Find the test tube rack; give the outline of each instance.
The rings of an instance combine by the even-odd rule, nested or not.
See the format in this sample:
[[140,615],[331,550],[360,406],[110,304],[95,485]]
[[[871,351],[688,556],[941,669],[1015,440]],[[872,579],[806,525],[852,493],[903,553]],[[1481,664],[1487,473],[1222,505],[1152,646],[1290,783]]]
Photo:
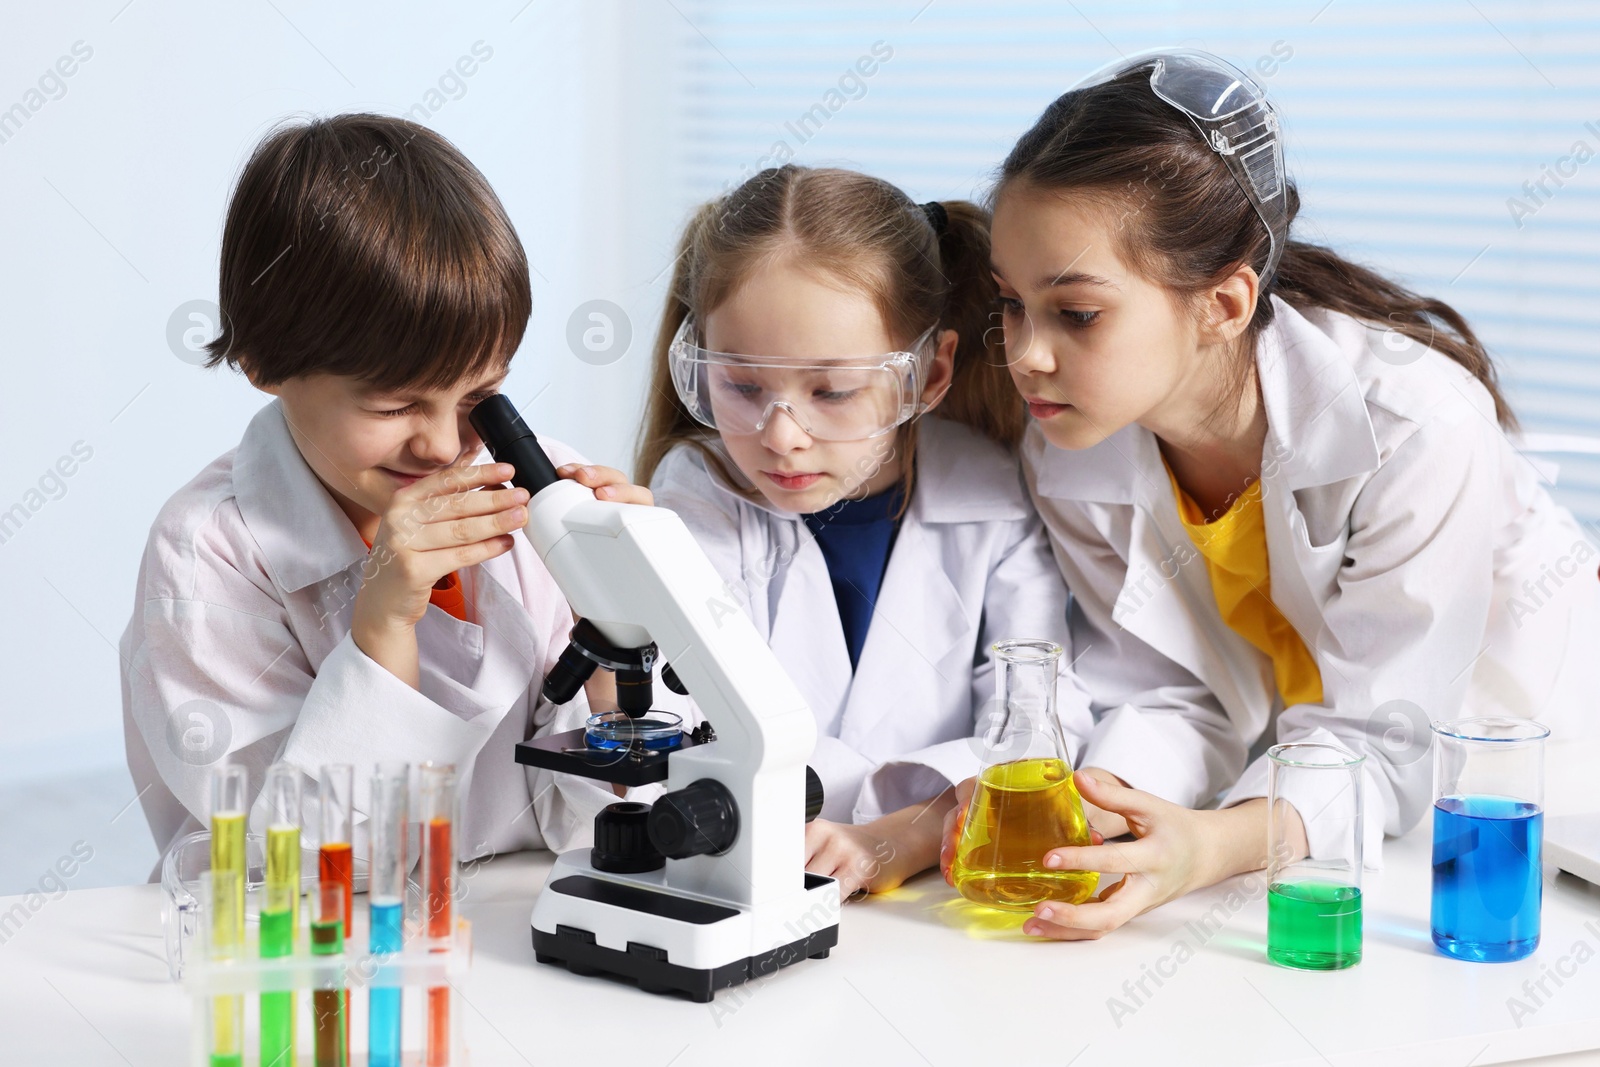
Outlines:
[[[463,1032],[465,1018],[459,988],[469,972],[471,953],[471,923],[458,915],[453,936],[442,944],[421,934],[413,912],[407,919],[408,938],[402,952],[375,955],[365,950],[369,934],[365,901],[358,897],[344,951],[334,954],[312,954],[306,920],[310,902],[304,900],[293,954],[275,958],[260,957],[258,917],[261,889],[247,890],[245,941],[239,951],[226,959],[212,956],[208,921],[202,918],[180,983],[192,999],[191,1062],[195,1067],[215,1067],[220,1061],[213,1058],[213,1008],[217,997],[242,996],[244,1015],[240,1067],[267,1067],[259,1064],[259,994],[296,991],[296,1063],[278,1063],[272,1067],[315,1067],[312,992],[348,990],[344,1021],[349,1033],[349,1059],[338,1062],[351,1067],[366,1067],[368,989],[402,988],[402,1062],[405,1067],[465,1067],[469,1062]],[[427,1058],[424,1046],[428,1026],[426,992],[443,987],[450,990],[448,1059]]]

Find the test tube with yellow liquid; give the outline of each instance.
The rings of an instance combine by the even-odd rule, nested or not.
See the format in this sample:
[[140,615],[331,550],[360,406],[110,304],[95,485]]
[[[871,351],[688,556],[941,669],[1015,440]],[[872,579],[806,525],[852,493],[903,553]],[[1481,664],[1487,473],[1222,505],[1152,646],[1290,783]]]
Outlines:
[[[277,763],[268,768],[264,792],[266,799],[266,860],[264,896],[259,919],[259,951],[262,958],[279,958],[293,955],[299,926],[302,794],[300,772],[288,763]],[[262,993],[259,1006],[261,1067],[297,1067],[296,1052],[296,997],[293,991]]]
[[[245,940],[246,847],[245,840],[247,771],[243,766],[223,764],[213,772],[210,811],[211,848],[210,863],[211,897],[210,948],[214,959],[232,959],[243,955]],[[236,994],[213,998],[210,1067],[241,1067],[243,1060],[244,1022],[244,998]]]
[[1088,900],[1098,886],[1098,873],[1045,868],[1044,855],[1056,847],[1090,845],[1090,835],[1056,709],[1056,687],[1063,649],[1046,640],[1010,639],[993,645],[997,689],[982,735],[984,764],[964,818],[951,873],[956,890],[966,899],[991,908],[1031,912],[1038,903],[1051,900],[1075,904]]

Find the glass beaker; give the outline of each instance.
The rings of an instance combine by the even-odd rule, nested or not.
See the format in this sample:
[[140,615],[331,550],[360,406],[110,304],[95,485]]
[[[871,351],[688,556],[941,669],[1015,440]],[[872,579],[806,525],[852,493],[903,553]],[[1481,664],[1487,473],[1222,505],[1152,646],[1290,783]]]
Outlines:
[[1483,962],[1514,961],[1528,956],[1539,946],[1542,891],[1543,756],[1548,729],[1535,721],[1503,717],[1486,717],[1434,723],[1434,804],[1433,813],[1432,940],[1441,951],[1459,959]]
[[[1300,742],[1274,745],[1268,750],[1268,959],[1298,969],[1332,970],[1353,966],[1362,958],[1363,916],[1361,883],[1363,864],[1363,813],[1361,778],[1365,757],[1326,743]],[[1307,853],[1300,851],[1297,829],[1303,827]]]
[[[191,959],[200,923],[209,921],[205,903],[210,897],[212,837],[210,830],[200,830],[182,837],[162,856],[161,883],[163,890],[163,920],[166,954],[170,976],[175,982],[183,978],[186,959]],[[246,921],[257,921],[263,895],[267,852],[266,840],[262,835],[247,833],[245,837],[246,861]],[[301,892],[316,891],[317,851],[302,845],[300,854]]]
[[[191,833],[174,844],[163,857],[161,868],[161,883],[163,887],[163,922],[169,974],[174,981],[182,979],[186,961],[200,932],[200,922],[209,921],[205,903],[211,896],[211,831],[203,830]],[[246,849],[248,878],[247,889],[257,889],[261,883],[265,852],[264,840],[258,835],[246,835]]]
[[1079,904],[1093,895],[1099,881],[1096,872],[1046,869],[1043,857],[1053,847],[1089,845],[1090,835],[1056,710],[1056,683],[1063,648],[1047,640],[1011,639],[993,645],[997,693],[981,740],[984,765],[964,819],[951,872],[955,887],[965,899],[993,908],[1028,911],[1047,899]]

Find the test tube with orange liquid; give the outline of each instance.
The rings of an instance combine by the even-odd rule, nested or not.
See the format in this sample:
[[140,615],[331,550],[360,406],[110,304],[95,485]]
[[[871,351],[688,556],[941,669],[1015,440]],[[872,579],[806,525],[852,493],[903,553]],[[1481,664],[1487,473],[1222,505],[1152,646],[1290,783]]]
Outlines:
[[[453,832],[456,819],[457,777],[453,764],[424,763],[420,769],[422,842],[423,909],[424,933],[432,951],[440,952],[449,950],[455,921],[456,857]],[[428,1067],[442,1067],[450,1063],[450,987],[445,985],[427,989],[427,1020],[425,1062]]]
[[[319,893],[338,893],[341,924],[341,944],[350,937],[353,905],[353,852],[352,809],[353,767],[348,764],[322,765],[319,774],[320,842],[319,853]],[[342,1062],[349,1062],[348,1026],[342,1028]],[[340,991],[340,1018],[348,1018],[348,991]],[[318,1058],[319,1067],[324,1061]]]

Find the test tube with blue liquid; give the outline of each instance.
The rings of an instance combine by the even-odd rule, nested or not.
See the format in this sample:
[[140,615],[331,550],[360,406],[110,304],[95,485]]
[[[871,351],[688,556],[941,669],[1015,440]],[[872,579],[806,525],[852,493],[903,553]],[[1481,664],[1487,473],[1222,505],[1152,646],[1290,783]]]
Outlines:
[[1548,728],[1530,720],[1505,717],[1483,717],[1434,724],[1434,766],[1432,940],[1442,952],[1459,959],[1480,962],[1502,962],[1523,959],[1539,946],[1542,893],[1543,757]]
[[[382,763],[377,766],[371,784],[369,905],[371,954],[378,956],[400,952],[403,947],[403,920],[405,896],[409,766],[404,763]],[[372,987],[369,1002],[369,1067],[400,1067],[402,1060],[402,988],[390,986]]]

